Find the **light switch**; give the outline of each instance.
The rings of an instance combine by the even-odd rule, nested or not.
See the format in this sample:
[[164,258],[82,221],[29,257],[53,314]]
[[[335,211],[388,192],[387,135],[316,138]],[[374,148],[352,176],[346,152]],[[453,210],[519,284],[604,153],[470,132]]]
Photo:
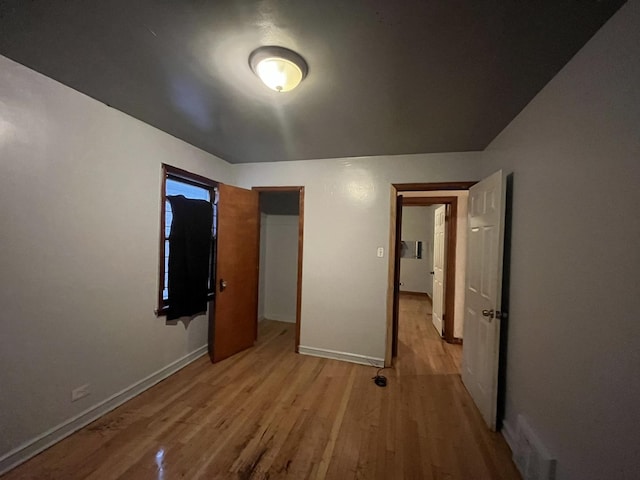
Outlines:
[[378,247],[377,250],[377,257],[382,258],[384,255],[384,248],[382,247]]

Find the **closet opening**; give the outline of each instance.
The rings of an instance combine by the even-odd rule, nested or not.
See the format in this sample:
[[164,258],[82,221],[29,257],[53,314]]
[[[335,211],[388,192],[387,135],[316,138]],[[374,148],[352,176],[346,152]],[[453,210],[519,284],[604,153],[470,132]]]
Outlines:
[[259,213],[260,219],[258,313],[258,330],[260,334],[279,331],[278,335],[291,336],[293,340],[291,346],[297,353],[300,341],[302,263],[304,214],[304,187],[295,186],[291,187],[253,187],[259,194]]

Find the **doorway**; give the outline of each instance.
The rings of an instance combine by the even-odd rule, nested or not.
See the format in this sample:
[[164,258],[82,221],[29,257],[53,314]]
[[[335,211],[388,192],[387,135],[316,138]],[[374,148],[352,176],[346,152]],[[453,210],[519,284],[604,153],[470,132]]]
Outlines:
[[403,205],[401,232],[400,255],[400,279],[399,290],[401,297],[413,296],[415,302],[427,303],[421,308],[427,312],[425,318],[431,319],[431,323],[437,332],[438,336],[442,337],[444,332],[444,325],[443,321],[445,284],[444,279],[447,270],[445,261],[446,250],[445,246],[447,238],[444,219],[448,206],[440,204],[432,205]]
[[462,382],[491,430],[500,427],[499,408],[503,401],[500,397],[504,380],[504,363],[501,363],[506,346],[503,334],[506,330],[508,300],[503,298],[509,282],[503,284],[503,276],[508,279],[508,265],[503,264],[503,252],[509,248],[505,244],[505,238],[509,239],[510,222],[506,222],[511,187],[507,176],[500,170],[478,182],[466,183],[391,185],[390,238],[390,254],[387,299],[387,341],[385,355],[385,366],[391,367],[397,354],[399,295],[399,267],[403,202],[404,192],[418,192],[442,190],[444,195],[454,190],[468,190],[467,238],[469,258],[466,269],[465,298],[463,302],[465,338],[461,374]]
[[[445,286],[441,335],[448,343],[461,343],[462,339],[461,329],[464,300],[460,293],[464,293],[463,261],[456,267],[456,256],[466,252],[464,244],[458,241],[458,234],[466,228],[458,224],[458,220],[466,217],[466,197],[468,188],[476,182],[459,182],[455,183],[405,184],[394,184],[391,188],[389,283],[387,298],[387,342],[385,354],[385,365],[390,367],[398,352],[398,338],[401,283],[400,279],[401,261],[403,209],[407,207],[426,206],[441,204],[446,206],[447,214],[445,256],[445,267],[442,273]],[[458,328],[456,332],[456,305],[460,311],[458,322]],[[464,215],[459,217],[459,209],[464,210]],[[428,241],[433,245],[433,237]],[[461,276],[462,285],[458,285]],[[456,298],[456,289],[460,292]]]
[[259,329],[267,323],[282,322],[278,325],[290,324],[295,332],[295,343],[292,347],[297,354],[300,340],[301,287],[304,219],[304,187],[296,186],[292,187],[253,187],[259,193],[259,215],[260,219],[258,313],[257,318]]

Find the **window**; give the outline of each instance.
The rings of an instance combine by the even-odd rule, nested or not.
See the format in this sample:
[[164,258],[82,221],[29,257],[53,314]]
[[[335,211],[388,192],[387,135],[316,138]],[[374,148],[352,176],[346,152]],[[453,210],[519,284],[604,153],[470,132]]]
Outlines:
[[213,218],[212,239],[212,252],[209,262],[208,299],[213,299],[215,290],[215,255],[217,220],[217,182],[167,165],[163,165],[163,173],[161,211],[160,260],[160,270],[158,304],[157,315],[165,315],[169,305],[168,300],[169,274],[169,255],[170,251],[169,240],[173,217],[171,205],[167,197],[181,195],[187,198],[207,201],[212,203]]

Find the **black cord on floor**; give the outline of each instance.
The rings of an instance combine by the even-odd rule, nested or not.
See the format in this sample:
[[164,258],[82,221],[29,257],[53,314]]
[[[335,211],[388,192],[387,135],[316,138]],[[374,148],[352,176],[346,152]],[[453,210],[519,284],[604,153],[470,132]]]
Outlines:
[[387,383],[387,379],[385,376],[381,375],[380,374],[381,371],[385,369],[385,367],[380,367],[382,368],[379,368],[376,374],[372,379],[373,379],[375,384],[380,387],[386,387]]

